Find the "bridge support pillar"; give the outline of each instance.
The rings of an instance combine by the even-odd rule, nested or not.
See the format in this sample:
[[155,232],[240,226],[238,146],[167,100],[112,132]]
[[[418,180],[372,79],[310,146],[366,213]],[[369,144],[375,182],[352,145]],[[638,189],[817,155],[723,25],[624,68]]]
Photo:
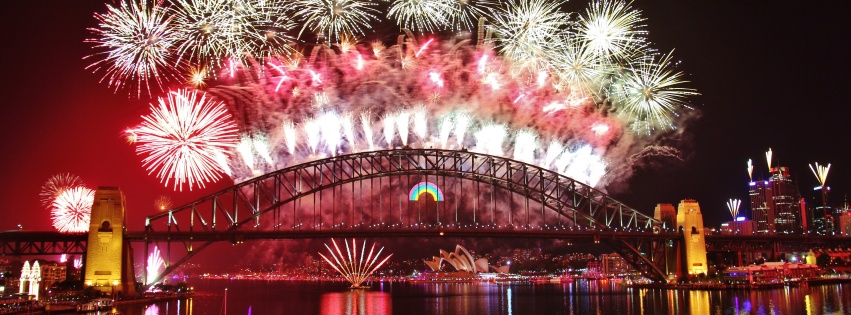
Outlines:
[[133,263],[129,243],[123,240],[125,224],[125,197],[118,187],[109,187],[101,186],[95,193],[91,211],[90,229],[88,234],[87,253],[85,257],[85,270],[84,285],[111,295],[121,293],[127,295],[136,295],[136,290]]
[[708,271],[704,228],[702,220],[702,216],[698,202],[694,200],[683,200],[678,204],[677,219],[678,230],[682,233],[683,237],[682,246],[686,264],[686,270],[689,276],[697,276],[701,274],[706,275]]

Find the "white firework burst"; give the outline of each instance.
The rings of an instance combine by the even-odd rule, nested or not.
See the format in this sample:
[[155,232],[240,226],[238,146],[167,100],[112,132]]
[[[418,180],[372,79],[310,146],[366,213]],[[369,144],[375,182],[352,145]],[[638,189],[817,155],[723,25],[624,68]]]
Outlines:
[[42,204],[46,207],[51,207],[58,196],[67,190],[75,187],[79,187],[84,185],[79,176],[68,173],[58,174],[50,177],[42,186],[39,194]]
[[560,84],[570,89],[570,93],[576,93],[579,95],[587,95],[590,93],[599,94],[606,74],[610,72],[609,65],[604,59],[593,53],[589,47],[580,41],[565,38],[558,47],[554,55],[553,69],[560,80]]
[[454,10],[453,20],[451,22],[452,28],[459,30],[474,30],[479,19],[484,17],[487,18],[492,10],[498,6],[499,1],[483,0],[454,0],[452,3]]
[[152,82],[160,89],[165,82],[177,78],[179,71],[175,67],[175,56],[172,51],[176,44],[177,35],[164,8],[155,3],[150,5],[147,0],[137,1],[121,1],[118,6],[107,5],[107,14],[94,14],[99,23],[98,27],[89,29],[96,37],[85,41],[94,44],[95,49],[104,50],[87,57],[103,58],[86,67],[96,72],[104,71],[101,81],[106,81],[109,86],[117,90],[123,87],[135,86],[136,97],[140,97],[143,89],[150,95]]
[[237,142],[236,125],[222,103],[207,98],[206,94],[195,91],[178,90],[168,94],[166,98],[160,98],[157,104],[151,106],[151,114],[143,117],[144,122],[134,130],[137,136],[137,153],[145,156],[143,163],[150,173],[156,172],[167,187],[170,180],[174,180],[174,190],[182,189],[186,183],[191,191],[194,185],[204,187],[205,183],[218,180],[224,171],[216,157],[225,156],[229,149],[235,147]]
[[55,199],[51,213],[51,218],[53,222],[53,226],[60,232],[67,233],[80,233],[89,231],[92,204],[94,196],[94,191],[84,187],[74,187],[63,192]]
[[646,46],[644,36],[647,32],[643,30],[644,18],[641,17],[640,11],[632,8],[624,2],[616,0],[594,1],[587,10],[585,15],[580,15],[578,33],[584,40],[589,49],[598,55],[620,59],[628,59],[633,56],[642,54],[642,48]]
[[671,120],[673,116],[677,116],[679,107],[688,107],[686,100],[688,96],[697,95],[695,90],[681,86],[689,81],[683,80],[684,73],[674,70],[671,61],[672,55],[668,54],[656,59],[646,61],[632,67],[621,76],[620,81],[614,85],[614,94],[615,104],[620,106],[622,115],[626,115],[634,119],[633,127],[639,130],[643,130],[648,133],[657,127],[664,129],[675,128]]
[[453,17],[458,16],[455,2],[448,0],[394,0],[387,14],[389,18],[395,18],[400,27],[409,29],[418,32],[433,32],[446,29],[451,27]]
[[496,42],[498,47],[505,57],[514,63],[516,68],[525,69],[536,72],[540,69],[546,68],[550,61],[552,52],[551,47],[568,23],[568,15],[559,9],[566,1],[559,0],[555,1],[537,0],[509,0],[494,11],[493,17],[495,21],[492,27],[493,31],[497,36]]
[[363,28],[371,28],[369,22],[379,18],[374,14],[379,12],[375,9],[376,3],[372,1],[352,0],[301,0],[296,2],[294,15],[299,18],[303,19],[305,23],[299,34],[303,33],[305,29],[310,29],[319,33],[325,36],[331,41],[335,42],[340,40],[344,34],[364,34]]
[[181,59],[186,59],[192,63],[198,63],[215,67],[219,67],[224,64],[224,60],[231,58],[242,59],[245,52],[251,52],[251,45],[246,34],[257,34],[251,19],[258,14],[255,7],[249,1],[241,0],[173,0],[175,4],[172,8],[174,26],[178,33],[180,40],[177,50]]

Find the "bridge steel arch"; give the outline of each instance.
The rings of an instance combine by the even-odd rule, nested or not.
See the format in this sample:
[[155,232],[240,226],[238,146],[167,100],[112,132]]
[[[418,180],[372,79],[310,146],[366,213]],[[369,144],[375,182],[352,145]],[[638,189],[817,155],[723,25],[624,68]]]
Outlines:
[[[668,246],[682,236],[672,232],[660,222],[579,181],[540,167],[503,157],[460,150],[418,149],[398,149],[355,153],[317,160],[289,167],[248,180],[188,204],[146,218],[145,233],[134,238],[145,242],[146,254],[152,242],[166,242],[166,270],[147,283],[154,283],[213,242],[228,240],[236,244],[248,239],[271,239],[363,235],[393,237],[419,234],[410,232],[428,230],[452,232],[456,235],[476,235],[476,231],[491,230],[480,237],[541,237],[540,230],[554,230],[558,234],[546,233],[545,237],[571,239],[589,237],[595,242],[604,242],[647,277],[656,281],[664,281]],[[354,201],[349,209],[332,210],[332,216],[340,214],[341,222],[326,226],[322,223],[308,226],[303,223],[283,226],[281,219],[292,205],[292,223],[296,222],[296,203],[309,196],[315,196],[324,190],[331,189],[336,194],[336,187],[351,183],[354,195],[354,183],[393,176],[418,176],[430,178],[452,178],[481,183],[519,195],[540,205],[542,215],[546,216],[545,208],[559,218],[559,225],[536,227],[529,224],[528,209],[526,223],[515,225],[509,209],[509,224],[496,225],[496,211],[491,212],[492,224],[479,223],[473,210],[473,222],[460,222],[456,211],[455,222],[435,222],[396,223],[384,222],[383,217],[377,222],[372,214],[368,215],[370,225],[364,221],[364,206],[360,205],[361,223],[343,222],[343,214],[334,212],[354,211]],[[171,264],[172,244],[186,254]]]

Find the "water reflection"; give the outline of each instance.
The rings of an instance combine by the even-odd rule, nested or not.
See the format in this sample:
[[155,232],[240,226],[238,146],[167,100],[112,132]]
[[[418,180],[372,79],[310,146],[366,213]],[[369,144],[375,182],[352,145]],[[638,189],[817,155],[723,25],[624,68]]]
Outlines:
[[321,298],[320,309],[320,314],[350,314],[354,315],[379,314],[392,314],[392,302],[390,294],[383,292],[376,292],[365,290],[350,290],[346,292],[340,292],[324,293]]
[[629,288],[618,282],[577,280],[573,282],[540,284],[524,283],[376,283],[367,291],[349,291],[345,283],[331,282],[288,282],[244,281],[193,283],[201,294],[192,299],[154,303],[149,305],[140,304],[119,306],[118,310],[127,315],[156,315],[221,314],[224,303],[222,293],[226,285],[230,287],[227,305],[229,314],[246,314],[250,308],[254,314],[429,314],[613,314],[621,315],[662,314],[851,314],[851,285],[844,284],[759,290],[692,291],[678,290]]

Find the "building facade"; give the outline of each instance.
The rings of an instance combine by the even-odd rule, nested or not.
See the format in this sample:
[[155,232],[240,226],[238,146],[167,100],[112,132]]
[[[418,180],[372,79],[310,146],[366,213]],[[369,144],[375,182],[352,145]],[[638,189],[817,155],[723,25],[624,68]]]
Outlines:
[[749,186],[749,193],[752,218],[756,223],[757,234],[799,234],[803,232],[805,224],[803,220],[804,214],[801,210],[801,197],[796,185],[791,178],[789,168],[784,166],[770,168],[771,174],[767,180],[750,181]]

